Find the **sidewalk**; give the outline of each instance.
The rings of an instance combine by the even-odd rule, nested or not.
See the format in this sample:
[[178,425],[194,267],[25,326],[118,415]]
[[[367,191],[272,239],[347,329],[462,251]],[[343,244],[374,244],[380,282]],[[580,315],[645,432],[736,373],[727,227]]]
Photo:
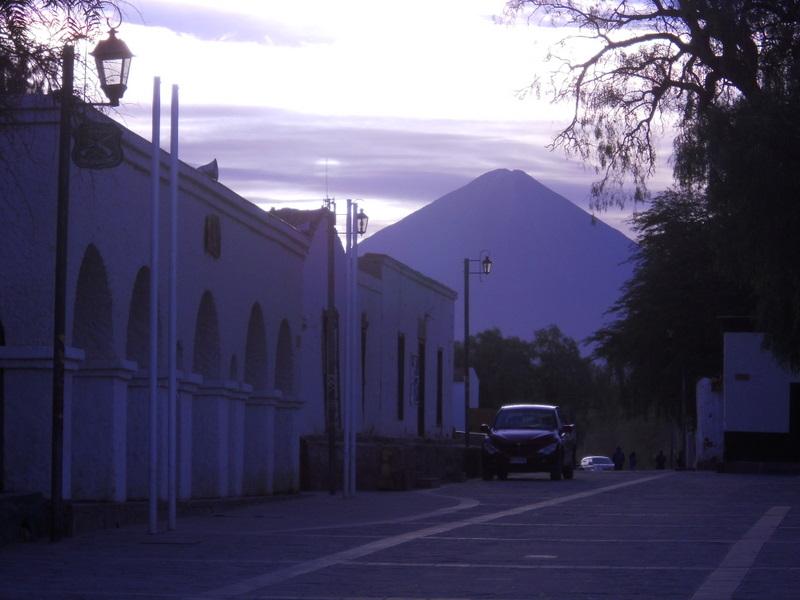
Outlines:
[[[346,499],[325,493],[311,493],[273,497],[261,503],[237,507],[218,505],[207,514],[178,518],[177,530],[148,535],[146,524],[90,532],[55,543],[44,541],[14,544],[0,548],[0,598],[18,600],[38,598],[83,599],[101,596],[121,600],[128,598],[183,598],[219,586],[222,581],[245,577],[344,549],[353,544],[348,528],[370,528],[379,536],[382,530],[419,526],[413,523],[427,517],[438,518],[460,505],[458,499],[447,497],[445,488],[429,491],[397,492],[360,492],[353,498]],[[319,529],[328,529],[323,542],[315,533]]]

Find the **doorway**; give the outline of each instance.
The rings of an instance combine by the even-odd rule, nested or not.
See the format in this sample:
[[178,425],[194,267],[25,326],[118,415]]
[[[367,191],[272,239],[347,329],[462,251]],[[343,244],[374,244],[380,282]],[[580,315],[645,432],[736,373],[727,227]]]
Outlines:
[[789,400],[790,404],[789,409],[789,450],[793,461],[800,461],[800,383],[791,383]]
[[417,379],[418,383],[417,388],[418,430],[418,437],[425,437],[425,390],[426,386],[425,375],[426,370],[425,339],[419,337],[418,344]]

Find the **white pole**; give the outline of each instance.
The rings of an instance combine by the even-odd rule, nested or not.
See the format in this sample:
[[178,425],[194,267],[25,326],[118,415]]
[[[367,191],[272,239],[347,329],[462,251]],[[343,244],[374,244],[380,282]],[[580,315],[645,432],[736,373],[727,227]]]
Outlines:
[[151,166],[151,235],[149,317],[150,334],[149,359],[149,491],[148,499],[149,523],[148,531],[151,535],[157,533],[157,518],[158,438],[157,434],[158,426],[158,282],[159,246],[159,206],[160,170],[160,78],[155,76],[153,84],[152,123],[151,143],[152,147]]
[[345,231],[346,267],[345,300],[345,320],[343,328],[345,349],[344,356],[344,388],[342,396],[343,412],[342,416],[343,430],[343,495],[347,498],[350,494],[350,420],[351,404],[350,400],[351,390],[351,376],[350,372],[351,360],[351,345],[350,324],[352,316],[352,310],[350,292],[350,282],[352,277],[350,260],[352,232],[352,200],[348,199]]
[[176,370],[176,338],[177,296],[176,292],[177,238],[178,165],[179,116],[178,85],[172,85],[170,165],[170,208],[171,212],[170,225],[169,306],[168,361],[169,378],[168,387],[168,528],[173,531],[176,527],[176,395],[177,391]]
[[350,475],[349,480],[351,487],[351,496],[355,496],[356,490],[357,433],[357,417],[358,395],[357,390],[361,390],[358,376],[360,363],[359,340],[359,326],[360,322],[358,304],[358,228],[357,224],[358,204],[354,203],[352,213],[352,224],[353,240],[351,248],[352,260],[351,274],[352,278],[351,290],[352,294],[351,349],[352,364],[351,369],[351,424],[350,429],[351,445]]

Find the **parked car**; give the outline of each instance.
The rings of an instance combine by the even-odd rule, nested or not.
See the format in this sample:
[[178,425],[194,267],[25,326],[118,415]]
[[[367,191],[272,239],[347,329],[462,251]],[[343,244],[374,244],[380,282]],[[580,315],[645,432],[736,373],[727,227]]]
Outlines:
[[586,456],[581,459],[580,464],[580,469],[588,471],[601,471],[614,470],[615,466],[612,460],[606,456]]
[[557,406],[538,404],[515,404],[501,407],[496,414],[492,425],[482,425],[481,429],[485,434],[482,450],[483,479],[490,480],[496,475],[501,480],[506,479],[509,473],[548,472],[552,480],[569,479],[573,477],[575,462],[575,425],[564,423]]

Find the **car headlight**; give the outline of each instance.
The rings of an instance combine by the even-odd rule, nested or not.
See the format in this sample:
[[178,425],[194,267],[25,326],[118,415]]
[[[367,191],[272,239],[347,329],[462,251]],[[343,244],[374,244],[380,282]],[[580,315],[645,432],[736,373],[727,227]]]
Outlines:
[[554,442],[546,446],[539,450],[540,455],[541,454],[551,454],[555,452],[557,450],[558,444]]

